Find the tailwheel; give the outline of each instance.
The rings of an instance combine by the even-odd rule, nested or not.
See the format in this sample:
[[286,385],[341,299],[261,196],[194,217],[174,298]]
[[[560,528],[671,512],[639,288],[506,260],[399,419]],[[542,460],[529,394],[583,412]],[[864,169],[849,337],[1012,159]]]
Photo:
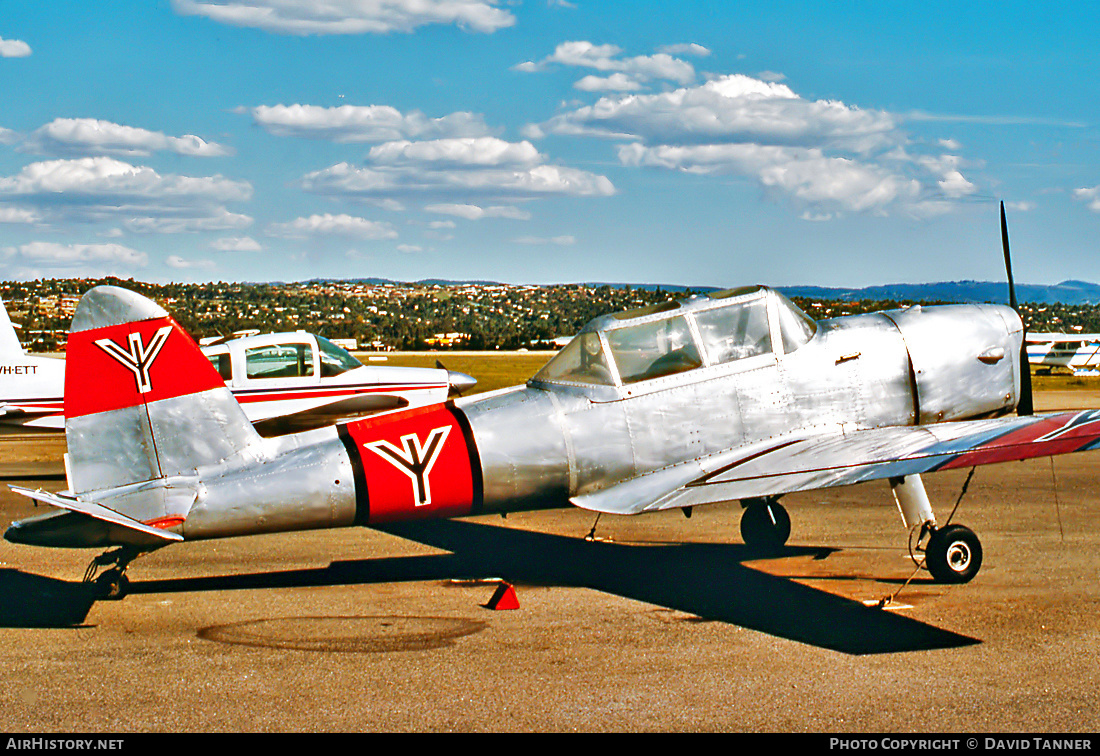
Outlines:
[[741,502],[745,509],[742,515],[740,526],[743,541],[748,547],[770,550],[780,549],[790,536],[791,524],[789,515],[775,497],[766,499],[749,499]]
[[[128,592],[129,581],[125,574],[126,569],[131,561],[141,553],[135,548],[130,546],[123,546],[117,549],[105,553],[93,559],[86,570],[83,582],[90,583],[95,582],[98,598],[108,600],[121,600]],[[112,567],[96,577],[99,568],[112,564]]]
[[129,580],[124,573],[116,569],[112,569],[100,575],[95,581],[99,598],[107,600],[120,600],[125,597],[128,591]]
[[925,563],[935,580],[942,583],[966,583],[975,577],[981,566],[983,553],[979,539],[971,529],[961,525],[950,525],[932,531],[925,551]]

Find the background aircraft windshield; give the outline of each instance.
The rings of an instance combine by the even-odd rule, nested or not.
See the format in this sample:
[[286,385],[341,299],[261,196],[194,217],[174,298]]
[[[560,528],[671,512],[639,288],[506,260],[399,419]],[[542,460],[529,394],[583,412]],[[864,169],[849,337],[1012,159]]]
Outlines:
[[317,340],[320,354],[321,372],[321,377],[329,377],[362,367],[362,363],[346,351],[324,338],[318,335]]

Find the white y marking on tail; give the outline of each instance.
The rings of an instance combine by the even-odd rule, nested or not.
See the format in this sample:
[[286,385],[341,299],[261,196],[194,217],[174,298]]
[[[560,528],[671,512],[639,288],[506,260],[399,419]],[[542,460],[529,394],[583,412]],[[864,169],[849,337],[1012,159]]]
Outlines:
[[95,344],[134,374],[138,392],[142,394],[149,392],[152,388],[149,370],[162,349],[173,328],[169,325],[161,328],[154,334],[148,346],[144,344],[140,334],[135,332],[129,335],[129,350],[125,349],[109,338],[97,340]]

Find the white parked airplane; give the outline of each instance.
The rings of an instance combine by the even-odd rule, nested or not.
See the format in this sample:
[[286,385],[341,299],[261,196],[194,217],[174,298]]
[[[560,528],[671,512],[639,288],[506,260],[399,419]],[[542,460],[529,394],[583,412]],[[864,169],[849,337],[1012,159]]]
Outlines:
[[[269,435],[329,424],[339,419],[377,412],[439,403],[476,385],[476,380],[465,374],[443,369],[364,365],[346,351],[317,335],[301,332],[252,335],[201,348],[243,408],[246,416],[263,433]],[[0,424],[51,430],[64,430],[65,360],[25,354],[4,306],[0,301]]]
[[1045,368],[1061,367],[1070,369],[1074,375],[1100,375],[1100,333],[1027,333],[1026,338],[1026,347],[1029,364]]

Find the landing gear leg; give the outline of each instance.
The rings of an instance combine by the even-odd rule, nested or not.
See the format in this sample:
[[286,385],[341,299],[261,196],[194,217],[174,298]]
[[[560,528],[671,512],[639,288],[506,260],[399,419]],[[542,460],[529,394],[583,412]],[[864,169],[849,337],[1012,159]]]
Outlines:
[[778,497],[744,499],[740,502],[744,509],[740,524],[742,539],[747,546],[766,550],[776,550],[782,547],[790,536],[791,522],[788,513],[778,502]]
[[936,581],[942,583],[967,583],[979,572],[982,561],[982,548],[979,539],[972,530],[962,525],[950,524],[938,527],[922,482],[918,474],[902,478],[891,478],[890,483],[905,525],[912,531],[916,528],[921,528],[914,552],[924,552],[922,565],[927,568]]
[[[125,574],[127,568],[130,562],[141,553],[132,546],[122,546],[112,551],[109,551],[93,559],[86,570],[83,582],[88,583],[95,583],[99,598],[107,600],[121,600],[127,594],[129,581]],[[98,568],[113,565],[97,577]]]

